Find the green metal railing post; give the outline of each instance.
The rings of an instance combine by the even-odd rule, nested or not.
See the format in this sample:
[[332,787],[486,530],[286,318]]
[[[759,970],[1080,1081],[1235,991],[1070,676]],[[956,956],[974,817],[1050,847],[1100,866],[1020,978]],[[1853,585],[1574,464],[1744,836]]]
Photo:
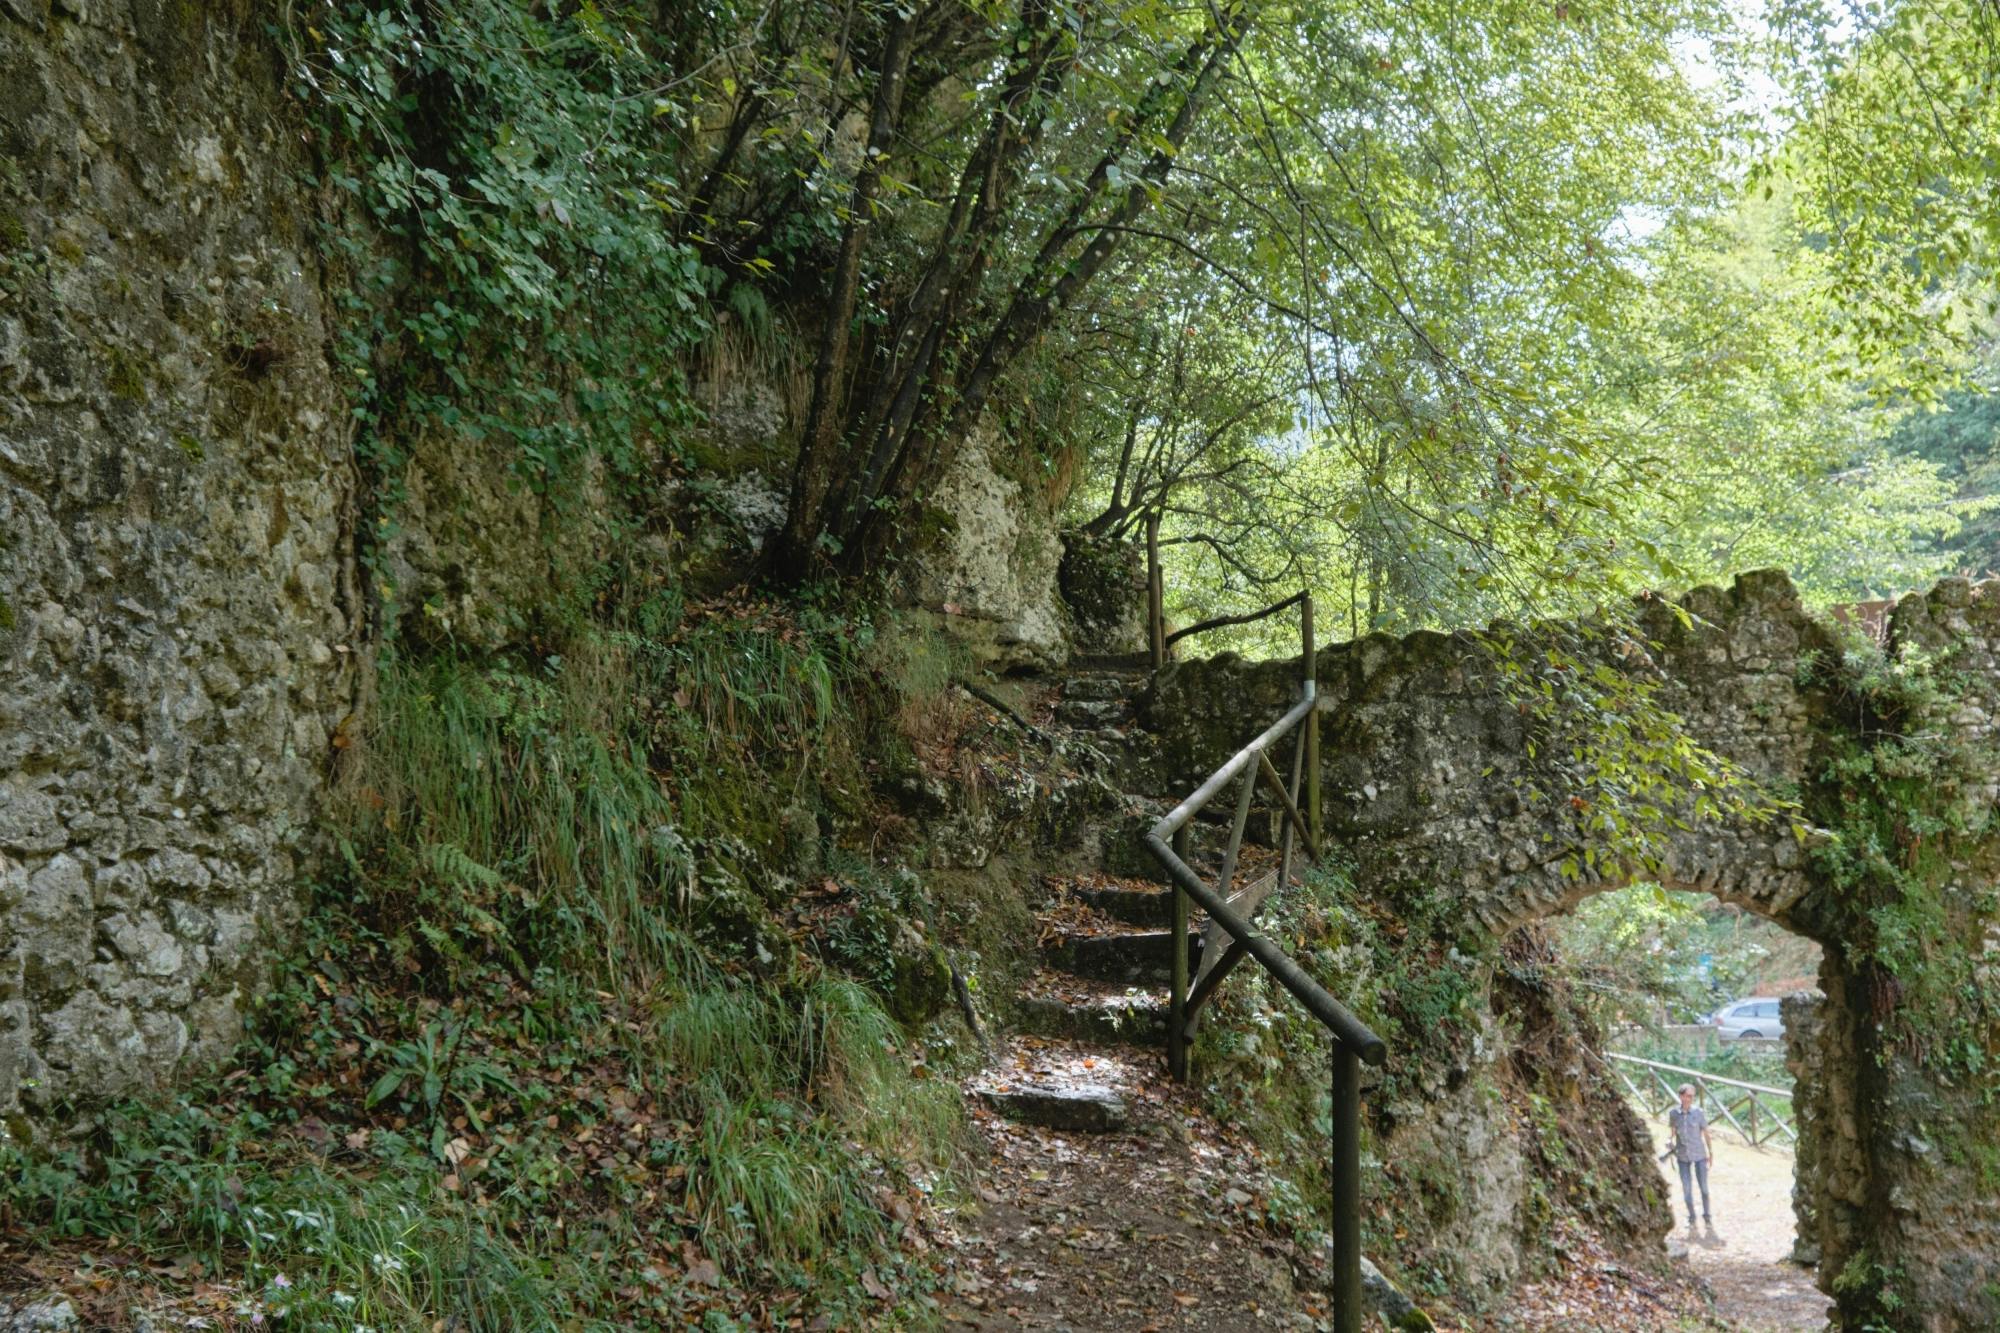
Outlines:
[[1301,605],[1302,667],[1302,688],[1305,699],[1314,701],[1315,706],[1304,719],[1305,781],[1306,800],[1304,814],[1313,844],[1323,846],[1319,729],[1319,712],[1317,706],[1317,671],[1313,600],[1309,593],[1303,596]]
[[[1168,1065],[1175,1079],[1187,1078],[1189,1016],[1240,957],[1251,957],[1329,1031],[1333,1039],[1330,1150],[1333,1330],[1337,1333],[1361,1333],[1364,1319],[1361,1284],[1360,1065],[1383,1063],[1387,1045],[1313,979],[1288,953],[1252,925],[1266,880],[1257,880],[1235,902],[1233,876],[1255,789],[1260,779],[1271,788],[1284,822],[1275,887],[1282,889],[1289,878],[1293,834],[1297,834],[1317,861],[1323,848],[1316,649],[1312,598],[1304,592],[1251,616],[1230,618],[1216,623],[1247,623],[1298,602],[1301,609],[1301,698],[1286,714],[1234,754],[1141,838],[1146,849],[1165,871],[1173,890]],[[1218,883],[1212,885],[1189,865],[1189,821],[1232,781],[1243,783]],[[1196,904],[1209,916],[1208,948],[1227,938],[1226,952],[1206,970],[1195,995],[1188,989],[1187,921]],[[1294,752],[1292,786],[1287,789],[1266,751],[1302,724]],[[1195,626],[1172,637],[1209,627]],[[1156,531],[1149,526],[1149,549]]]
[[1360,1059],[1352,1049],[1336,1038],[1333,1043],[1331,1184],[1332,1198],[1333,1326],[1335,1333],[1362,1333],[1361,1269],[1359,1116]]
[[[1172,890],[1172,906],[1170,952],[1171,966],[1168,1059],[1170,1076],[1177,1081],[1185,1082],[1188,1075],[1186,1013],[1189,985],[1188,938],[1190,901],[1186,891],[1175,885]],[[1175,854],[1185,862],[1190,851],[1188,828],[1183,826],[1173,834]]]

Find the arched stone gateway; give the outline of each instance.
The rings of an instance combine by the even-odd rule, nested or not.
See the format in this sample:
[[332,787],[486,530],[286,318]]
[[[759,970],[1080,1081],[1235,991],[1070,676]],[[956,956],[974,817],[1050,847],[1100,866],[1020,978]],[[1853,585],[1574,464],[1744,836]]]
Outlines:
[[[1637,876],[1699,890],[1759,914],[1824,946],[1821,1012],[1801,1024],[1790,1057],[1800,1077],[1802,1231],[1823,1258],[1818,1276],[1853,1329],[1876,1317],[1901,1330],[2000,1329],[2000,1114],[1966,1071],[2000,1050],[1991,1020],[2000,976],[1996,859],[1977,834],[1937,841],[1935,948],[1959,952],[1962,995],[1952,1002],[1955,1055],[1911,1032],[1904,983],[1882,961],[1872,913],[1883,900],[1848,872],[1862,797],[1832,766],[1886,726],[1842,662],[1843,640],[1804,610],[1785,575],[1764,571],[1669,602],[1643,602],[1636,639],[1569,625],[1493,629],[1484,635],[1373,635],[1320,654],[1326,820],[1369,895],[1430,894],[1467,940],[1491,941]],[[1676,832],[1667,813],[1654,816],[1662,864],[1644,873],[1618,864],[1587,788],[1569,789],[1563,764],[1620,716],[1572,717],[1532,706],[1507,661],[1559,639],[1580,656],[1579,670],[1612,672],[1682,718],[1687,742],[1732,760],[1803,814],[1760,819],[1708,814]],[[1896,719],[1975,757],[1971,804],[1989,806],[2000,789],[2000,760],[1989,750],[2000,686],[2000,585],[1950,580],[1896,609],[1883,672],[1889,678],[1923,660],[1948,687],[1926,696],[1924,715]],[[1172,789],[1187,789],[1292,700],[1298,665],[1226,657],[1173,665],[1157,680],[1142,717],[1159,738]],[[1892,824],[1888,861],[1912,866],[1933,834],[1917,819]]]

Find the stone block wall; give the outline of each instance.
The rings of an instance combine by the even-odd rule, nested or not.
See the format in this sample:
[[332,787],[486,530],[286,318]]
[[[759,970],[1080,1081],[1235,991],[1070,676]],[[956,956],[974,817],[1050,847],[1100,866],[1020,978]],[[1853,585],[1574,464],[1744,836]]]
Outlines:
[[223,1054],[301,902],[315,826],[338,752],[363,734],[367,665],[385,623],[412,638],[491,648],[518,639],[575,571],[603,557],[610,528],[598,478],[585,469],[553,498],[517,484],[498,445],[433,430],[404,441],[399,510],[380,531],[369,586],[360,573],[364,504],[349,423],[349,372],[333,362],[344,275],[322,262],[328,228],[351,223],[311,184],[322,168],[266,5],[237,0],[194,7],[142,0],[0,0],[0,585],[0,1122],[25,1135],[75,1125],[92,1103],[159,1085],[192,1062]]
[[[1381,633],[1321,650],[1318,665],[1327,820],[1371,885],[1449,886],[1467,899],[1471,925],[1495,936],[1614,885],[1601,875],[1573,878],[1561,873],[1565,853],[1603,841],[1571,795],[1529,751],[1562,743],[1510,692],[1495,661],[1492,639],[1515,639],[1530,656],[1540,629],[1497,625],[1486,636],[1419,632],[1400,639]],[[1574,640],[1658,692],[1661,703],[1684,717],[1694,738],[1760,777],[1790,784],[1804,779],[1812,749],[1814,696],[1800,668],[1808,654],[1833,651],[1829,633],[1807,616],[1783,574],[1746,574],[1729,590],[1698,588],[1682,600],[1695,622],[1687,627],[1661,602],[1642,606],[1643,642]],[[1296,662],[1258,662],[1227,656],[1169,665],[1146,703],[1146,720],[1162,737],[1176,791],[1189,790],[1232,750],[1251,738],[1297,698]],[[1707,825],[1670,841],[1669,856],[1676,879],[1772,917],[1799,914],[1807,888],[1802,847],[1786,825]]]

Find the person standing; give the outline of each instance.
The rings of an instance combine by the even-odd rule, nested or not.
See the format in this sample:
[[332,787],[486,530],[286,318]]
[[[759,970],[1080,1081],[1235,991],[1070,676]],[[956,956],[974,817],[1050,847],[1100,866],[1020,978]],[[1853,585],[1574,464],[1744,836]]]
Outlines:
[[1673,1141],[1671,1150],[1677,1163],[1687,1209],[1689,1231],[1695,1231],[1694,1185],[1699,1182],[1702,1205],[1702,1221],[1713,1229],[1710,1206],[1709,1165],[1712,1155],[1712,1143],[1706,1112],[1695,1104],[1696,1090],[1692,1084],[1683,1084],[1678,1088],[1679,1106],[1668,1111],[1668,1119]]

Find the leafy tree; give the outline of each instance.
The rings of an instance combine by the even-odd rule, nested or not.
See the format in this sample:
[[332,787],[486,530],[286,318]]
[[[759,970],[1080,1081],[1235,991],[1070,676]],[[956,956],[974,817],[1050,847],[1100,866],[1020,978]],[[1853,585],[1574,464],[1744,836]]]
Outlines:
[[[1933,411],[1915,411],[1900,421],[1884,443],[1889,452],[1929,462],[1956,486],[1959,499],[1969,502],[1989,502],[2000,495],[2000,352],[1990,353],[1965,387],[1945,391]],[[2000,512],[1988,507],[1968,517],[1959,535],[1948,544],[1953,564],[1960,572],[1983,577],[2000,571]]]
[[630,475],[691,420],[678,359],[708,330],[699,254],[660,222],[675,206],[679,154],[647,91],[657,69],[648,50],[591,5],[561,16],[489,0],[431,0],[383,7],[328,2],[288,14],[294,78],[317,126],[325,186],[351,224],[332,233],[336,262],[346,266],[348,309],[339,352],[357,381],[358,450],[391,492],[410,438],[436,429],[507,443],[519,477],[538,489],[554,485],[588,455]]
[[[628,469],[684,417],[675,364],[713,303],[809,363],[797,466],[772,568],[784,577],[877,569],[930,524],[913,523],[976,421],[996,420],[1024,466],[1078,474],[1076,522],[1114,537],[1162,515],[1183,613],[1238,608],[1307,581],[1352,631],[1592,607],[1625,592],[1779,560],[1828,600],[1918,579],[1945,565],[1954,526],[1968,517],[1928,459],[1880,441],[1899,395],[1927,395],[1968,317],[1937,315],[1989,259],[1991,75],[1950,68],[1990,52],[1991,19],[1971,0],[1919,0],[1854,14],[1787,2],[1772,11],[1770,35],[1800,60],[1787,87],[1801,111],[1753,173],[1769,200],[1739,196],[1759,124],[1693,71],[1686,51],[1740,46],[1738,15],[1719,0],[1655,0],[1614,8],[1249,0],[1191,10],[1135,0],[1084,11],[1060,0],[586,5],[560,17],[479,0],[378,11],[335,5],[299,36],[299,71],[325,111],[340,182],[403,249],[356,284],[365,445],[433,424],[514,441],[530,481],[589,451]],[[1872,129],[1922,112],[1922,132],[1871,137]],[[555,375],[515,373],[539,356]]]
[[[780,574],[801,578],[837,556],[850,569],[875,565],[892,545],[895,520],[938,479],[1008,373],[1114,261],[1128,227],[1151,208],[1255,14],[1241,1],[1198,12],[1138,2],[1090,12],[1047,0],[981,5],[932,0],[916,5],[805,6],[755,17],[743,76],[716,81],[729,103],[695,200],[700,219],[720,232],[723,218],[712,204],[754,143],[805,140],[811,156],[789,175],[771,172],[736,192],[739,216],[789,216],[801,191],[832,198],[833,244],[816,251],[826,279],[819,285],[810,396],[784,533],[773,550]],[[718,241],[717,256],[747,270],[784,234],[765,224],[742,242]],[[796,54],[830,43],[835,54],[807,71]]]
[[1892,366],[1891,382],[1930,396],[1948,384],[1957,368],[1947,353],[1963,348],[1980,304],[1993,313],[1992,288],[1979,282],[2000,257],[2000,10],[1984,0],[1773,0],[1766,18],[1781,57],[1777,66],[1790,97],[1779,150],[1759,165],[1759,177],[1796,183],[1800,221],[1809,242],[1798,266],[1825,317],[1846,335],[1862,372]]

